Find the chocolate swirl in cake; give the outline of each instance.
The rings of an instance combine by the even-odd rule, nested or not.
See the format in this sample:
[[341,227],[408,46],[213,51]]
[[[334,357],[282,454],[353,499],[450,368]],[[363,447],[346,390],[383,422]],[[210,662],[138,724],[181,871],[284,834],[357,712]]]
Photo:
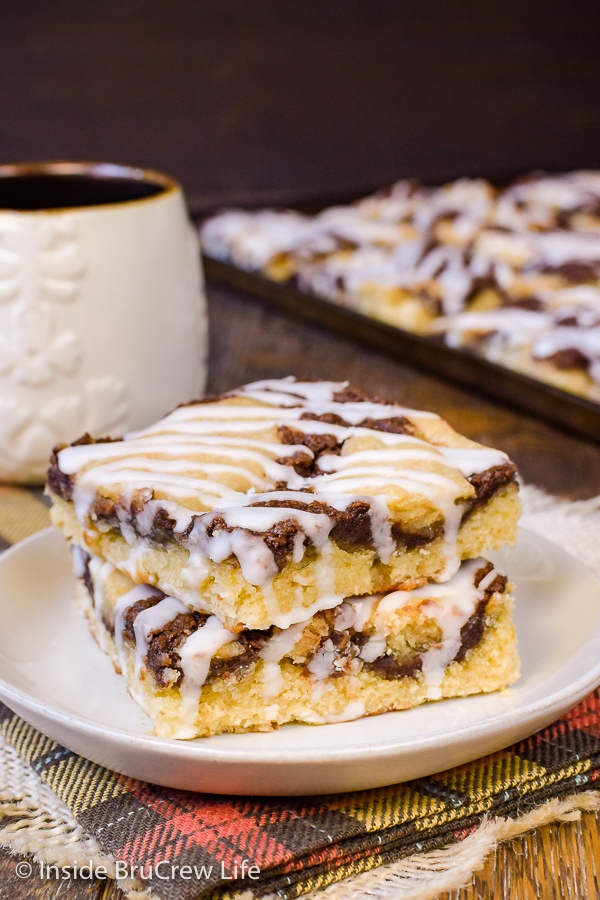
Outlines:
[[[440,423],[438,416],[364,398],[345,383],[281,380],[258,382],[231,392],[223,401],[182,406],[154,426],[111,443],[77,444],[56,451],[49,478],[50,486],[65,498],[71,495],[79,521],[119,531],[126,541],[175,542],[217,563],[235,556],[249,584],[264,585],[289,561],[299,562],[314,549],[321,552],[330,539],[344,549],[372,548],[385,564],[400,547],[415,547],[443,537],[447,564],[443,579],[458,569],[457,534],[462,519],[497,490],[515,480],[516,470],[503,453],[477,445],[445,447],[422,437],[421,422]],[[419,529],[390,517],[386,493],[414,494],[436,510],[435,521]]]
[[[171,597],[148,594],[148,586],[139,586],[122,596],[116,606],[114,626],[123,668],[126,664],[125,647],[135,649],[137,667],[144,665],[152,675],[156,689],[177,688],[193,722],[202,688],[217,681],[237,683],[259,668],[265,697],[279,688],[283,661],[306,680],[306,691],[320,690],[319,685],[331,679],[368,672],[381,679],[425,678],[431,700],[436,697],[446,669],[453,661],[460,663],[481,641],[485,635],[487,606],[494,595],[504,593],[508,580],[487,561],[480,559],[466,563],[452,580],[442,585],[430,585],[363,598],[350,598],[334,609],[319,612],[311,619],[284,630],[274,627],[264,631],[245,630],[238,634],[225,630],[215,618],[185,608]],[[419,647],[396,648],[393,621],[405,609],[417,612],[426,636]],[[96,591],[101,591],[104,570],[96,567]]]

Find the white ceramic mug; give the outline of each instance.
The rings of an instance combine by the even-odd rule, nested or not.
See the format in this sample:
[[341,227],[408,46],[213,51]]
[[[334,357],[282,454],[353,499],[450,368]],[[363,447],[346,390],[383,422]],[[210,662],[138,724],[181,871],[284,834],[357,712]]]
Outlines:
[[86,163],[52,163],[0,166],[0,481],[42,481],[53,445],[68,442],[87,432],[94,436],[118,436],[151,423],[179,403],[201,396],[206,376],[206,310],[197,237],[188,218],[181,189],[172,179],[156,172],[106,164]]

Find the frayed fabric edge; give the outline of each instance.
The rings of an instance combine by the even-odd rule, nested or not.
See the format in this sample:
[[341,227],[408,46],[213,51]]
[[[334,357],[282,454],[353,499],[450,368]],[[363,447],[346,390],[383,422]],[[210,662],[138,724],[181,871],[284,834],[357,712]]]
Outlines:
[[[95,839],[89,836],[74,819],[67,808],[52,792],[4,739],[0,737],[0,845],[14,854],[29,854],[39,864],[71,869],[86,867],[105,870],[108,877],[115,880],[115,860],[103,852]],[[132,879],[120,879],[117,883],[127,900],[158,900],[157,896],[140,882]]]
[[[558,821],[573,821],[579,819],[582,812],[600,811],[600,792],[588,791],[559,800],[554,799],[518,819],[486,817],[476,831],[461,841],[439,850],[416,854],[347,879],[321,890],[313,891],[304,895],[304,900],[435,900],[440,894],[460,889],[470,884],[474,873],[480,869],[499,844],[511,840],[539,827]],[[261,900],[280,900],[274,894]]]
[[[600,811],[600,792],[588,791],[559,800],[555,799],[517,819],[486,817],[476,831],[461,841],[438,850],[414,854],[398,861],[346,879],[321,890],[315,890],[303,895],[306,900],[433,900],[441,894],[465,887],[500,843],[514,839],[536,828],[558,821],[574,821],[581,817],[581,812]],[[0,792],[0,815],[9,821],[0,830],[0,844],[14,853],[27,853],[33,855],[36,861],[58,866],[104,866],[110,877],[114,878],[114,860],[104,854],[93,839],[85,834],[40,780],[38,798],[25,797],[20,800],[6,800],[6,788]],[[118,885],[128,900],[158,900],[157,896],[139,882],[121,881]],[[241,900],[253,895],[245,890],[234,896]],[[280,900],[279,895],[265,895],[262,900]],[[44,805],[42,801],[47,790],[52,801]]]

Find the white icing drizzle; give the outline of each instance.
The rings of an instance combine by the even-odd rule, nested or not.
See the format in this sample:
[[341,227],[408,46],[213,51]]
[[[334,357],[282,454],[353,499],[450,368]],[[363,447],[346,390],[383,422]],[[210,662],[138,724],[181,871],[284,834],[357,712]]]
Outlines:
[[83,579],[86,573],[87,567],[87,562],[89,555],[83,549],[76,545],[71,545],[71,550],[73,565],[73,569],[76,577]]
[[[181,705],[178,717],[180,724],[173,736],[179,738],[193,737],[195,733],[194,724],[197,718],[201,691],[206,680],[212,659],[223,646],[235,639],[235,634],[225,629],[215,616],[210,616],[203,625],[189,635],[178,649],[182,677],[179,687]],[[129,682],[130,689],[136,700],[145,706],[144,694],[139,687],[145,680],[142,674],[152,634],[163,629],[178,615],[189,612],[189,608],[172,596],[165,596],[159,591],[148,585],[137,585],[118,599],[113,612],[115,635],[115,643],[122,671],[127,669],[123,633],[125,615],[128,609],[140,600],[150,597],[162,597],[158,603],[139,612],[134,620],[135,652],[134,677]],[[105,602],[108,578],[116,571],[112,565],[92,555],[88,563],[93,585],[94,603],[98,610]],[[76,573],[82,578],[85,570],[80,560],[76,564]],[[107,651],[106,639],[101,646]]]
[[354,618],[353,628],[358,632],[363,631],[372,614],[374,605],[381,599],[381,595],[375,595],[368,597],[364,597],[346,600],[343,607],[349,607],[353,610]]
[[193,737],[196,731],[194,724],[198,716],[200,694],[205,683],[213,656],[226,644],[235,639],[235,635],[223,627],[215,615],[206,620],[205,624],[192,633],[178,649],[181,669],[183,673],[180,688],[181,706],[179,716],[183,723],[174,736],[180,738]]
[[[584,330],[599,327],[600,229],[600,172],[583,170],[559,175],[534,174],[498,191],[483,179],[461,179],[438,188],[429,188],[401,180],[385,193],[369,197],[349,207],[336,207],[310,218],[287,212],[237,213],[228,212],[204,225],[212,240],[213,254],[244,265],[243,258],[259,240],[263,253],[257,268],[264,268],[273,257],[285,252],[301,288],[407,328],[441,335],[451,347],[469,346],[494,362],[554,381],[547,368],[536,366],[535,360],[547,360],[559,368],[570,368],[564,359],[551,360],[554,351],[578,350],[585,361],[575,366],[585,373],[573,381],[562,378],[561,387],[597,397],[600,369],[596,338],[588,339]],[[547,317],[568,290],[578,319],[567,333],[559,331],[553,344],[554,331],[562,328],[559,315]],[[495,295],[485,300],[500,309],[477,309],[477,321],[469,318],[469,308],[481,292],[491,288]],[[511,306],[532,296],[542,302],[542,309],[528,313],[531,324]],[[597,282],[564,288],[562,280]],[[588,266],[588,275],[576,273],[580,265]],[[351,243],[340,244],[336,237]]]
[[[334,616],[334,630],[363,632],[368,624],[371,634],[362,647],[352,670],[343,674],[349,683],[355,681],[356,664],[361,661],[371,663],[386,654],[388,637],[396,632],[395,617],[400,609],[417,606],[421,616],[434,620],[441,632],[441,640],[422,654],[422,672],[427,684],[427,699],[437,699],[446,669],[456,656],[461,644],[461,630],[498,574],[494,567],[475,588],[474,575],[487,564],[483,558],[463,563],[459,572],[446,584],[429,584],[415,589],[346,600],[337,606]],[[177,716],[178,724],[174,736],[187,739],[195,734],[201,693],[207,679],[212,660],[226,644],[236,640],[236,635],[224,627],[215,616],[210,616],[191,633],[177,649],[181,678],[179,683],[180,705]],[[129,687],[138,701],[145,705],[144,693],[138,688],[147,679],[143,669],[152,635],[163,629],[177,616],[189,610],[181,602],[146,585],[138,585],[118,599],[114,609],[115,641],[122,669],[126,670],[126,652],[123,639],[123,628],[126,611],[139,600],[155,596],[161,598],[158,603],[139,612],[134,620],[135,646],[134,677]],[[284,688],[281,664],[284,658],[290,655],[312,622],[312,615],[286,629],[275,629],[259,652],[264,701],[275,701],[269,714],[275,719],[278,713],[277,700]],[[338,659],[333,641],[328,638],[307,663],[307,669],[311,676],[310,690],[313,703],[317,703],[325,691],[327,681],[342,664]],[[93,582],[95,601],[100,609],[105,604],[107,583],[115,569],[93,555],[88,565]],[[337,716],[322,717],[317,713],[308,713],[304,721],[317,722],[343,721],[363,715],[362,701],[353,701]],[[80,577],[84,575],[85,567],[81,558],[75,565]]]
[[[406,261],[396,272],[396,280],[409,277],[420,266],[421,279],[439,275],[433,260],[441,259],[438,251],[459,250],[471,241],[486,256],[526,260],[541,258],[553,264],[572,259],[599,258],[587,238],[595,235],[557,227],[557,214],[562,210],[591,210],[596,219],[600,189],[600,173],[583,171],[560,175],[536,177],[526,182],[518,182],[497,193],[485,180],[461,179],[438,188],[423,188],[401,181],[384,196],[376,195],[349,207],[334,207],[310,218],[288,211],[263,210],[255,213],[228,211],[214,217],[204,224],[202,231],[206,251],[217,258],[228,259],[245,268],[261,268],[280,253],[294,254],[302,261],[309,247],[327,258],[312,264],[316,273],[325,273],[328,263],[337,262],[338,243],[323,237],[338,235],[357,247],[351,254],[344,248],[341,257],[353,277],[362,268],[366,280],[393,281],[385,272],[393,251],[400,249],[398,259]],[[447,245],[438,241],[428,253],[425,238],[433,232],[442,218],[449,237]],[[483,232],[485,251],[475,240]],[[469,271],[475,272],[479,261],[473,258]],[[485,230],[490,226],[503,228],[509,232]],[[455,265],[460,255],[455,255],[449,265]]]
[[315,578],[317,586],[317,600],[314,604],[322,609],[328,609],[337,606],[343,598],[342,594],[336,593],[335,588],[335,570],[332,563],[333,547],[329,544],[325,544],[322,549],[316,564]]
[[[418,588],[361,598],[349,598],[340,605],[335,614],[335,627],[338,632],[352,628],[361,633],[368,624],[372,632],[358,654],[360,660],[371,664],[386,654],[388,637],[396,632],[395,618],[398,612],[405,607],[418,608],[421,617],[434,620],[441,633],[440,640],[421,654],[423,676],[426,682],[428,699],[438,699],[441,695],[441,685],[448,666],[456,657],[462,642],[461,629],[475,612],[477,604],[499,573],[494,567],[475,587],[474,578],[476,573],[488,564],[481,558],[464,563],[451,580],[443,584],[429,584]],[[332,676],[340,665],[333,640],[327,639],[311,658],[307,667],[313,678],[313,699],[317,701],[324,691],[324,682]],[[277,661],[292,648],[307,623],[303,624],[288,643],[279,636],[280,646],[286,646],[280,656],[276,653]],[[267,675],[272,685],[278,680],[273,670]]]
[[332,724],[355,720],[365,715],[365,705],[363,700],[356,699],[351,701],[337,714],[322,715],[313,710],[305,710],[303,716],[303,720],[310,724]]
[[[121,671],[127,672],[126,652],[124,645],[123,631],[125,614],[128,608],[140,600],[150,597],[164,597],[161,592],[148,585],[137,585],[118,599],[113,611],[114,627],[114,639]],[[136,643],[134,673],[133,677],[128,680],[128,686],[132,695],[142,707],[145,707],[145,699],[143,693],[139,688],[139,681],[144,657],[140,657],[136,635]],[[110,569],[106,567],[98,570],[94,583],[94,593],[101,592],[105,594],[105,580],[110,574]]]
[[[162,592],[148,585],[138,584],[118,599],[113,612],[115,632],[115,642],[118,650],[121,651],[123,646],[123,637],[124,617],[128,608],[140,600],[154,596],[159,597],[163,596]],[[105,590],[104,581],[96,575],[95,584],[96,589]],[[103,571],[107,576],[110,571],[108,568]]]
[[179,600],[171,596],[167,596],[155,605],[141,611],[136,617],[134,623],[134,629],[137,653],[140,659],[144,658],[148,651],[149,638],[152,633],[161,630],[178,615],[188,612],[188,608]]
[[[396,545],[392,533],[392,524],[387,503],[383,497],[373,495],[369,497],[370,509],[371,532],[374,545],[382,562],[386,565],[391,560],[396,550]],[[332,505],[336,505],[334,502],[330,501]]]
[[[231,393],[229,402],[193,404],[179,408],[153,426],[128,435],[124,441],[67,447],[59,453],[59,465],[64,474],[75,475],[73,499],[77,516],[85,528],[96,493],[120,498],[115,508],[124,538],[131,544],[133,556],[120,566],[137,580],[137,561],[142,566],[146,537],[151,538],[156,513],[163,508],[191,555],[185,572],[191,591],[185,602],[193,602],[193,589],[207,573],[203,560],[221,563],[231,556],[237,557],[246,581],[263,588],[276,624],[284,628],[308,614],[301,604],[285,616],[278,612],[275,595],[268,601],[272,582],[278,571],[274,556],[262,536],[281,522],[292,520],[298,532],[293,541],[293,560],[300,563],[309,540],[323,555],[317,566],[318,608],[329,608],[338,604],[327,553],[334,518],[318,510],[295,509],[293,504],[321,502],[343,512],[352,501],[364,500],[371,509],[372,537],[376,551],[386,564],[396,552],[385,497],[399,491],[425,498],[444,518],[446,566],[439,578],[448,579],[459,566],[456,539],[462,512],[460,500],[471,495],[465,477],[508,460],[504,453],[483,447],[445,449],[410,435],[375,431],[361,425],[362,421],[397,417],[437,420],[437,416],[396,405],[364,401],[338,402],[334,397],[348,386],[345,382],[301,382],[290,379],[257,381]],[[302,444],[281,444],[275,439],[282,424],[307,435],[332,434],[342,446],[341,454],[322,453],[314,475],[302,476],[284,461],[296,453],[311,461],[315,454]],[[348,441],[367,437],[378,446],[347,453]],[[301,416],[337,415],[350,425],[334,425]],[[134,530],[129,520],[132,500],[140,510]],[[278,506],[255,505],[275,502]]]
[[[594,382],[600,383],[600,303],[596,310],[587,306],[575,309],[573,304],[569,307],[558,307],[551,312],[544,313],[513,309],[501,309],[494,312],[465,313],[439,320],[437,327],[445,333],[445,340],[452,347],[470,346],[475,336],[485,339],[485,356],[495,362],[503,363],[519,361],[515,354],[520,353],[532,360],[552,360],[553,354],[566,350],[576,350],[587,363],[586,372]],[[574,317],[576,324],[560,324],[564,319],[570,322]]]
[[284,657],[289,654],[295,645],[300,639],[306,627],[310,624],[310,619],[306,619],[274,634],[261,650],[260,656],[263,661],[263,690],[265,698],[272,698],[278,695],[283,687],[283,678],[281,672],[280,664]]
[[72,545],[71,549],[74,573],[80,579],[85,581],[89,571],[92,587],[92,601],[96,624],[95,634],[102,649],[107,652],[108,648],[104,625],[104,592],[99,586],[112,568],[109,564],[105,563],[99,558],[89,554],[76,545]]
[[558,350],[576,348],[589,358],[600,357],[600,328],[581,330],[574,327],[565,326],[556,329],[551,333],[540,335],[534,343],[534,355],[541,357],[550,355]]
[[[103,578],[107,576],[112,569],[111,565],[95,556],[90,556],[88,564],[93,587],[92,597],[95,614],[98,626],[96,632],[101,647],[106,653],[107,649],[107,642],[103,625],[104,597],[103,591],[96,586]],[[75,569],[77,575],[78,573],[78,565],[81,566],[82,560],[77,564],[76,562]]]
[[375,628],[375,632],[361,650],[361,657],[369,662],[381,656],[382,642],[391,630],[394,615],[403,607],[419,605],[422,612],[429,618],[433,619],[441,630],[441,641],[422,654],[422,671],[428,685],[428,699],[438,699],[441,695],[441,685],[446,668],[455,657],[461,645],[461,630],[473,613],[478,601],[483,597],[485,589],[492,583],[498,572],[494,569],[483,578],[477,588],[474,583],[474,574],[487,564],[482,558],[465,562],[451,580],[441,584],[429,584],[413,590],[392,592],[380,598],[372,617]]
[[233,258],[240,267],[251,270],[259,268],[277,254],[289,251],[304,242],[311,221],[305,217],[291,212],[272,212],[267,210],[253,214],[238,210],[230,210],[206,222],[202,230],[202,240],[203,248],[209,255],[223,259]]

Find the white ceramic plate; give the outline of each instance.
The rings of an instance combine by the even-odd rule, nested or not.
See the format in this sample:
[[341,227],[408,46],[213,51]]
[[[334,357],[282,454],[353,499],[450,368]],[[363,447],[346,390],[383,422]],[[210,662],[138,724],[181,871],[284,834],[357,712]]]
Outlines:
[[74,584],[67,547],[61,535],[50,528],[15,546],[0,557],[0,698],[27,721],[77,753],[126,775],[175,788],[228,794],[299,795],[357,790],[390,784],[435,773],[505,747],[553,721],[600,683],[600,583],[573,558],[534,534],[523,531],[516,547],[493,556],[516,584],[517,626],[523,674],[515,687],[496,694],[431,703],[418,708],[335,725],[319,726],[290,725],[269,733],[226,735],[183,742],[151,736],[151,722],[130,698],[121,679],[90,636],[85,621],[72,602]]

